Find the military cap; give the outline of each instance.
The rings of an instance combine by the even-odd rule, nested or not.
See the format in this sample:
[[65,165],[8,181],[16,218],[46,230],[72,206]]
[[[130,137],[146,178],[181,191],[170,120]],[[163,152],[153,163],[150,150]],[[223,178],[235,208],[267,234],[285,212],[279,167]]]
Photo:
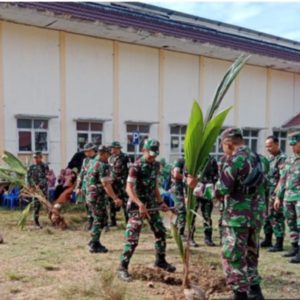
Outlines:
[[300,131],[296,131],[298,132],[293,132],[293,133],[289,135],[289,145],[291,145],[292,146],[298,144],[296,143],[300,141]]
[[112,148],[122,148],[121,144],[119,144],[121,143],[117,141],[113,141],[109,147]]
[[152,139],[148,139],[144,141],[143,149],[149,150],[149,154],[152,156],[158,156],[159,154],[159,148],[160,144],[159,141]]
[[35,158],[39,156],[42,156],[42,152],[38,151],[33,154],[33,158]]
[[97,148],[96,145],[92,143],[86,143],[83,148],[84,151],[95,150],[96,152]]
[[108,147],[104,145],[100,145],[98,148],[98,151],[101,152],[105,152],[110,153],[110,151],[109,147]]
[[228,128],[223,131],[220,137],[222,141],[223,140],[226,138],[230,138],[235,137],[243,138],[242,130],[236,127],[230,127],[232,128]]

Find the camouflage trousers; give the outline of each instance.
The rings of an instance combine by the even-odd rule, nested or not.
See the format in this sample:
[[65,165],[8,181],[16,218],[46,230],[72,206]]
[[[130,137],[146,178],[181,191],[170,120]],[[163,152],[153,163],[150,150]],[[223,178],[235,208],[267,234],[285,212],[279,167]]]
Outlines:
[[175,192],[174,195],[175,195],[174,199],[174,203],[177,215],[176,224],[178,230],[181,235],[185,234],[184,233],[186,222],[186,209],[184,195],[183,195],[180,193]]
[[101,233],[104,227],[106,227],[108,223],[108,219],[106,207],[107,199],[104,197],[95,199],[87,199],[87,204],[89,208],[92,213],[93,222],[91,232],[91,239],[94,243],[100,240]]
[[[125,242],[123,252],[120,259],[122,265],[128,266],[131,258],[138,244],[139,240],[140,233],[143,225],[143,220],[138,214],[134,213],[135,214],[129,213],[129,219],[126,227],[125,236]],[[166,248],[166,230],[162,222],[161,216],[160,216],[159,212],[155,212],[150,214],[150,219],[147,220],[153,233],[155,237],[155,248],[156,254],[165,254]]]
[[259,234],[260,228],[227,227],[223,226],[222,257],[223,268],[226,278],[227,283],[234,291],[247,292],[250,285],[255,285],[260,284],[261,278],[259,275],[257,270],[259,253]]
[[223,228],[222,224],[223,220],[224,204],[223,202],[219,202],[219,211],[220,215],[218,221],[219,233],[221,244],[222,242],[222,228]]
[[[126,206],[128,200],[128,196],[125,190],[125,186],[122,182],[118,181],[114,181],[113,184],[113,189],[116,194],[123,202],[122,209],[123,209],[124,217],[127,224],[128,219],[127,210]],[[115,221],[117,212],[120,211],[120,207],[117,207],[111,199],[110,204],[110,217],[111,221]]]
[[283,238],[285,234],[285,221],[283,209],[282,205],[278,212],[274,208],[274,204],[275,198],[273,197],[272,196],[269,200],[268,211],[268,215],[267,219],[268,219],[272,228],[272,232],[273,232],[276,238]]
[[88,220],[92,220],[93,219],[92,212],[89,206],[86,201],[86,192],[83,188],[82,190],[82,194],[81,195],[83,200],[82,203],[84,200],[85,204],[85,209],[87,214],[87,218]]
[[[213,208],[213,204],[212,200],[201,198],[197,198],[196,203],[195,211],[197,212],[199,208],[200,207],[203,218],[203,222],[204,232],[206,234],[212,234],[212,220],[211,216]],[[196,216],[193,213],[192,225],[192,229],[194,235],[195,229]]]
[[291,243],[298,243],[299,246],[300,244],[300,237],[299,239],[300,233],[300,201],[296,201],[290,202],[284,201],[284,210],[285,216],[289,230],[290,239]]
[[[37,200],[39,199],[33,198],[32,203],[33,201],[33,216],[34,220],[39,218],[40,210],[42,205],[41,205],[40,201]],[[45,197],[48,199],[47,194],[47,189],[42,189],[42,191]]]

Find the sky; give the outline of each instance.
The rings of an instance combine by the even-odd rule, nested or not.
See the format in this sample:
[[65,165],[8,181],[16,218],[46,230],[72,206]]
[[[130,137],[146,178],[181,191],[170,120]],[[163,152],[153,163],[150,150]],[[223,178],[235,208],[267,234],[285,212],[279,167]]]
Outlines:
[[151,4],[194,15],[243,27],[282,37],[300,42],[300,2],[290,2],[286,1],[278,2],[249,2],[245,1],[233,2],[216,2],[212,1],[206,2],[182,1],[154,2],[152,1],[148,4]]

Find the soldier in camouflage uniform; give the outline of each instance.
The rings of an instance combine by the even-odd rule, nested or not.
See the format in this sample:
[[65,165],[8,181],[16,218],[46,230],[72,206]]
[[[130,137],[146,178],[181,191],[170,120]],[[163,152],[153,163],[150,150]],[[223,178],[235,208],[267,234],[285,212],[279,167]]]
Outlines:
[[[222,260],[227,282],[233,290],[235,300],[242,300],[253,299],[260,300],[264,299],[260,287],[261,278],[258,273],[259,233],[264,218],[265,208],[265,193],[263,172],[259,156],[252,152],[249,148],[245,146],[241,130],[237,128],[229,128],[224,131],[221,136],[222,145],[224,152],[228,157],[221,172],[219,180],[216,185],[216,197],[224,197],[224,209],[222,222],[223,238]],[[187,178],[190,186],[195,185],[194,178]]]
[[[278,138],[274,136],[268,136],[265,143],[266,149],[270,155],[269,159],[270,165],[269,171],[267,175],[268,181],[268,194],[267,201],[268,215],[266,219],[264,227],[265,235],[265,240],[261,243],[261,247],[266,247],[270,246],[269,252],[274,252],[283,251],[283,244],[285,232],[285,222],[283,210],[282,205],[278,213],[274,208],[274,203],[276,195],[275,191],[279,181],[280,177],[280,171],[284,166],[285,161],[286,157],[280,150]],[[273,232],[276,238],[276,243],[272,248],[272,234]],[[272,226],[269,229],[269,223]]]
[[171,177],[172,166],[166,162],[165,158],[162,158],[160,161],[160,171],[159,182],[159,186],[163,188],[163,189],[167,191],[170,189],[170,185]]
[[143,223],[143,219],[147,218],[151,229],[155,236],[155,243],[156,257],[155,266],[163,269],[169,272],[173,272],[177,269],[165,260],[166,244],[166,230],[163,224],[158,210],[160,209],[164,211],[168,210],[168,207],[161,198],[158,185],[159,169],[159,163],[155,159],[159,154],[159,142],[155,140],[149,139],[144,141],[143,150],[143,156],[139,159],[130,167],[126,190],[129,197],[128,214],[129,218],[125,233],[125,243],[118,271],[119,278],[125,281],[130,281],[131,277],[128,272],[128,266],[131,258],[138,244],[139,238]]
[[[81,196],[82,201],[86,201],[86,176],[89,164],[89,162],[95,158],[97,154],[97,146],[91,143],[88,143],[84,145],[84,153],[86,157],[85,158],[82,165],[79,176],[78,175],[76,190],[76,194]],[[88,225],[87,230],[91,230],[93,222],[92,212],[87,204],[87,203],[85,204],[87,215]]]
[[[213,156],[209,156],[209,160],[206,169],[199,185],[200,193],[202,195],[198,196],[196,194],[196,204],[195,211],[197,212],[200,206],[201,211],[204,221],[203,228],[204,226],[204,241],[206,245],[211,247],[216,245],[212,240],[212,220],[211,216],[213,208],[213,197],[212,193],[206,192],[204,191],[208,190],[210,186],[212,192],[214,186],[218,179],[218,166],[217,162]],[[194,241],[194,234],[196,230],[195,223],[197,217],[193,214],[192,225],[192,231],[191,246],[196,247],[200,246]]]
[[285,165],[280,175],[279,187],[277,193],[277,197],[275,201],[274,206],[275,210],[279,211],[283,201],[284,207],[285,216],[289,230],[292,247],[288,253],[283,256],[286,257],[293,257],[289,262],[299,264],[300,262],[300,192],[300,131],[294,133],[290,136],[290,140],[289,144],[293,147],[292,148],[294,155],[290,156],[286,161]]
[[[29,167],[27,178],[29,187],[33,188],[38,187],[43,193],[46,198],[48,198],[48,180],[47,175],[49,171],[49,169],[48,165],[43,162],[42,152],[36,152],[33,156],[35,163]],[[33,199],[33,206],[34,210],[33,215],[34,221],[36,226],[41,228],[41,226],[39,222],[39,214],[41,206],[41,204],[37,199]]]
[[[126,154],[121,151],[121,146],[119,142],[113,141],[110,147],[111,151],[111,155],[109,159],[109,163],[113,180],[113,188],[116,193],[123,201],[123,206],[124,216],[127,224],[128,217],[127,216],[126,208],[128,196],[125,190],[126,188],[126,182],[128,175],[129,158]],[[111,222],[110,226],[117,226],[116,217],[116,212],[120,209],[115,206],[114,201],[111,201],[110,210],[111,218]]]
[[93,223],[91,231],[91,240],[89,243],[91,253],[104,253],[108,251],[100,242],[100,237],[102,229],[107,225],[107,220],[108,218],[106,208],[108,197],[111,197],[117,206],[122,205],[122,200],[118,198],[114,191],[112,187],[112,179],[110,175],[108,160],[110,153],[109,148],[104,146],[100,146],[98,150],[100,154],[89,162],[88,167],[86,174],[86,200],[88,205],[92,212],[93,219]]
[[186,239],[184,234],[186,222],[186,208],[185,203],[186,185],[184,179],[185,167],[185,163],[184,158],[179,158],[181,159],[177,159],[174,163],[174,167],[172,169],[172,183],[171,190],[175,197],[174,196],[174,201],[175,207],[177,214],[177,218],[176,223],[180,236],[181,234],[182,241]]

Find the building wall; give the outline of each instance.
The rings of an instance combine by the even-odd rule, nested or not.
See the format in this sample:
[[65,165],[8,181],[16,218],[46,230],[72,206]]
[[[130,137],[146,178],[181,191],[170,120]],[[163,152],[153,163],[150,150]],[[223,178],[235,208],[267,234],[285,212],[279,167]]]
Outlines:
[[[16,114],[50,116],[49,141],[49,160],[56,171],[68,161],[76,150],[76,119],[95,119],[104,120],[104,143],[108,143],[117,136],[126,148],[126,122],[146,122],[151,124],[151,135],[156,138],[160,138],[162,147],[161,152],[164,157],[169,157],[170,141],[170,124],[187,124],[193,99],[199,101],[205,112],[209,103],[212,99],[217,86],[230,63],[225,61],[188,54],[180,53],[66,33],[3,22],[2,27],[1,53],[3,85],[4,119],[4,147],[10,151],[18,153]],[[234,125],[260,129],[259,142],[259,151],[263,153],[263,142],[266,135],[272,132],[272,128],[279,127],[300,110],[300,75],[253,66],[246,66],[228,92],[220,109],[234,105],[225,123],[226,127]]]

